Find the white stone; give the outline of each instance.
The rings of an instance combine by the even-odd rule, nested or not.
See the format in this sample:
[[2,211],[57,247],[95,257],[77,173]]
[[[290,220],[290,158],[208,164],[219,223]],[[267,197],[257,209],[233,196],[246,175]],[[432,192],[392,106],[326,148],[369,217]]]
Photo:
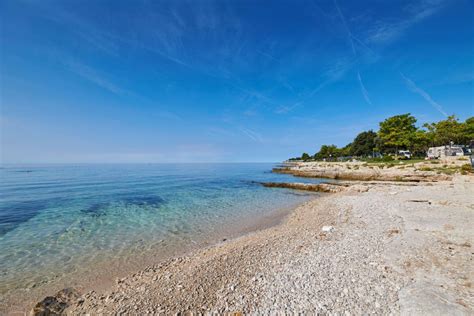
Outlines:
[[334,230],[335,228],[332,226],[323,226],[322,229],[323,232],[330,232]]

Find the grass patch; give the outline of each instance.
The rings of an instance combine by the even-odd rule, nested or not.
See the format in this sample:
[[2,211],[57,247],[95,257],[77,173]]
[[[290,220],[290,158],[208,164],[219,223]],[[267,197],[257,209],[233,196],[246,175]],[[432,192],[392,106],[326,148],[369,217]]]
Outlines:
[[[453,175],[458,172],[462,172],[461,168],[459,167],[447,167],[445,168],[440,168],[435,170],[439,171],[436,173],[440,174]],[[465,170],[464,172],[466,172]]]
[[433,171],[434,169],[430,167],[422,167],[417,170],[424,171]]
[[397,160],[385,161],[373,159],[366,162],[370,165],[372,165],[381,166],[389,164],[393,164],[395,163],[401,165],[413,165],[420,162],[424,162],[426,160],[422,159],[418,159],[404,160]]

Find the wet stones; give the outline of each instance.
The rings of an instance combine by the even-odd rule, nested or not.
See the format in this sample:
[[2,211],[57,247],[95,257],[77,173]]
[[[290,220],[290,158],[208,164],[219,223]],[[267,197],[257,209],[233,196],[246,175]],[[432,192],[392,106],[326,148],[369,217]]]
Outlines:
[[35,316],[40,316],[59,315],[72,303],[78,300],[80,296],[79,292],[72,288],[67,288],[60,291],[54,296],[49,296],[45,298],[41,301],[37,303],[30,313],[30,315]]

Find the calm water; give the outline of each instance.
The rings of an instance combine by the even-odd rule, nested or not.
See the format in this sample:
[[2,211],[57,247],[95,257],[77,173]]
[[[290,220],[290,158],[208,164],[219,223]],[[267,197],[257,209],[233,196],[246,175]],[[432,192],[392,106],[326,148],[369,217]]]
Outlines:
[[[117,259],[159,247],[178,247],[200,242],[210,236],[224,235],[226,229],[250,224],[278,209],[287,208],[310,198],[307,194],[300,194],[288,190],[265,188],[251,181],[288,181],[292,176],[271,174],[272,164],[152,164],[148,165],[76,165],[4,166],[0,171],[0,294],[16,288],[27,288],[67,274],[87,265],[113,258]],[[297,181],[314,181],[318,180],[300,179]]]

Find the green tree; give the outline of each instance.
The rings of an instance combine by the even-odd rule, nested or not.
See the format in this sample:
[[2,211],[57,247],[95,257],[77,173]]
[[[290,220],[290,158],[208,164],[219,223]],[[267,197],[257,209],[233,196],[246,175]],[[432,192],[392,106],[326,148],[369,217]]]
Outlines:
[[410,147],[416,131],[417,131],[417,127],[415,125],[417,119],[409,113],[405,114],[394,116],[387,119],[380,123],[380,128],[378,134],[382,147],[385,150],[398,152],[398,149],[406,148]]
[[374,131],[370,130],[358,134],[352,143],[350,151],[351,155],[356,156],[368,156],[372,154],[376,144],[377,135]]
[[340,152],[341,156],[349,156],[351,155],[352,147],[352,145],[354,144],[350,143],[348,144],[344,147],[340,149]]
[[309,154],[307,153],[303,153],[301,157],[301,159],[305,161],[310,159],[311,158]]
[[317,152],[314,156],[314,158],[318,160],[335,158],[339,157],[343,155],[343,150],[336,147],[338,146],[335,145],[322,145],[319,152]]
[[[447,145],[452,141],[456,144],[465,145],[469,144],[474,138],[474,117],[467,118],[465,122],[461,122],[453,115],[448,117],[444,120],[435,123],[423,124],[424,129],[420,129],[416,127],[416,118],[409,113],[391,117],[381,122],[379,131],[376,133],[371,130],[363,132],[357,135],[353,142],[340,149],[335,145],[322,145],[319,151],[314,156],[315,160],[330,159],[351,155],[358,156],[367,156],[374,152],[396,152],[400,149],[410,149],[414,155],[424,155],[429,147]],[[301,159],[309,161],[312,157],[304,152]],[[294,161],[301,158],[293,158]]]
[[464,140],[463,144],[469,144],[470,141],[474,140],[474,117],[471,117],[467,119],[463,125],[462,132]]
[[417,130],[413,135],[409,148],[413,155],[418,156],[424,156],[431,145],[432,141],[427,131],[421,130]]
[[466,120],[466,123],[462,123],[453,115],[446,119],[438,122],[429,124],[425,124],[424,126],[428,131],[429,137],[432,143],[432,145],[437,146],[449,145],[450,142],[454,142],[456,144],[465,144],[469,141],[468,137],[469,131],[468,125],[471,123],[470,119]]

